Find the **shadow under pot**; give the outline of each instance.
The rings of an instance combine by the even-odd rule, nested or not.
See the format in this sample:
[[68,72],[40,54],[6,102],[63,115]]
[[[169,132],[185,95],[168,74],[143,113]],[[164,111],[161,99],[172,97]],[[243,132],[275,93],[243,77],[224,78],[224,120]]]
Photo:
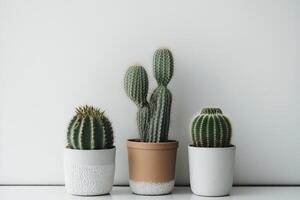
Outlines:
[[141,142],[138,140],[128,140],[127,143],[128,151],[129,173],[129,179],[130,187],[133,193],[143,195],[159,195],[168,194],[174,189],[175,177],[175,172],[176,156],[178,145],[178,141],[172,141],[157,143],[151,143]]
[[189,161],[190,183],[192,192],[197,195],[206,196],[224,196],[229,195],[232,187],[233,181],[234,168],[236,147],[235,146],[223,147],[213,148],[215,147],[196,147],[191,145],[188,147],[189,157]]
[[90,196],[108,194],[112,189],[115,171],[115,154],[116,148],[114,147],[110,149],[87,150],[83,150],[64,148],[64,167],[65,185],[67,193],[75,195]]

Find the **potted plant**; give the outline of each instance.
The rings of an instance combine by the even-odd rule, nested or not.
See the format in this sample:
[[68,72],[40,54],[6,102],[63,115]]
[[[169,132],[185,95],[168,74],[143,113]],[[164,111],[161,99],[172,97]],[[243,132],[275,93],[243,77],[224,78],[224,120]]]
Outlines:
[[64,151],[64,170],[66,191],[71,194],[88,196],[95,195],[100,195],[109,193],[112,189],[115,170],[115,152],[113,132],[111,124],[109,120],[100,109],[89,106],[76,108],[76,113],[70,122],[67,133],[67,145]]
[[224,196],[229,194],[232,187],[233,179],[235,155],[236,147],[231,144],[232,129],[229,119],[223,114],[221,109],[217,108],[204,108],[199,115],[194,118],[191,125],[191,133],[193,144],[188,146],[189,158],[190,182],[192,192],[198,195],[207,196]]
[[128,96],[138,107],[137,118],[137,123],[140,139],[129,139],[127,142],[128,152],[130,187],[134,194],[151,195],[169,194],[174,189],[175,175],[175,165],[178,142],[173,140],[169,140],[168,137],[172,96],[167,86],[173,75],[173,59],[171,51],[167,49],[159,49],[155,51],[153,60],[154,72],[154,76],[159,86],[153,92],[149,100],[147,100],[148,90],[148,78],[146,70],[141,66],[132,66],[127,70],[124,83],[126,92]]

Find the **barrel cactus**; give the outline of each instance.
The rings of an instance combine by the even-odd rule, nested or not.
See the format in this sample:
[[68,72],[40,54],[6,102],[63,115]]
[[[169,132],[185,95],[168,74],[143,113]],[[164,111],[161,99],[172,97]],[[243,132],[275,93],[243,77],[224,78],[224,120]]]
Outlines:
[[231,141],[232,131],[231,124],[228,118],[223,114],[221,109],[217,108],[204,108],[199,115],[194,118],[192,122],[191,128],[191,132],[193,144],[193,146],[200,147],[226,147],[231,146]]
[[104,114],[104,112],[97,108],[90,106],[85,106],[76,108],[76,113],[70,122],[68,127],[67,136],[67,147],[73,149],[85,149],[89,150],[98,149],[105,149],[112,148],[114,143],[113,130],[110,122],[108,118]]
[[144,142],[164,142],[168,140],[168,136],[170,120],[170,115],[172,99],[172,95],[167,86],[171,79],[173,75],[174,66],[172,52],[168,49],[157,49],[154,54],[153,59],[154,76],[156,80],[158,85],[151,95],[149,101],[147,100],[148,92],[148,78],[146,70],[141,66],[130,66],[125,75],[124,84],[126,93],[131,100],[136,104],[138,108],[137,117],[137,123],[141,141]]

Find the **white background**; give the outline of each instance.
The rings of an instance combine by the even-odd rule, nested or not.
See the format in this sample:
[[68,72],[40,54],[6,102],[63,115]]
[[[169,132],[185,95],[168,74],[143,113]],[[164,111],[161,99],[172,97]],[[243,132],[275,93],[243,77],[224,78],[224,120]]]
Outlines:
[[188,129],[191,117],[204,106],[219,106],[231,119],[234,129],[233,144],[237,145],[235,184],[300,184],[300,99],[299,88],[300,84],[299,29],[300,1],[294,0],[219,0],[81,0],[53,0],[49,1],[33,0],[0,0],[0,184],[63,184],[63,148],[65,144],[66,127],[77,105],[91,104],[103,108],[113,124],[117,149],[116,184],[128,184],[126,139],[137,137],[135,118],[136,106],[126,97],[123,87],[123,77],[128,66],[134,64],[143,64],[148,71],[152,90],[155,86],[151,65],[153,51],[159,47],[167,47],[172,50],[175,60],[175,73],[170,85],[174,98],[171,123],[170,138],[180,141],[176,174],[177,184],[188,184],[187,147],[190,141]]

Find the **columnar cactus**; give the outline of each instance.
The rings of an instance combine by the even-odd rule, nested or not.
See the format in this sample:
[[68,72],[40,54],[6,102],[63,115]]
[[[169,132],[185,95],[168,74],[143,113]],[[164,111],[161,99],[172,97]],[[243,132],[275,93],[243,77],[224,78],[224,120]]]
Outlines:
[[90,150],[97,149],[105,149],[112,148],[114,140],[112,127],[109,120],[100,109],[89,106],[84,106],[76,108],[76,115],[72,119],[68,127],[67,138],[67,147],[73,149],[86,149]]
[[227,147],[231,145],[231,141],[232,131],[231,124],[228,118],[223,114],[221,109],[217,108],[205,108],[201,110],[201,114],[195,117],[192,122],[191,133],[192,137],[193,145],[197,147]]
[[153,92],[150,98],[149,102],[147,101],[148,87],[148,77],[145,69],[141,66],[132,66],[127,70],[124,83],[126,92],[130,99],[135,102],[138,108],[137,118],[137,122],[141,141],[146,142],[163,142],[168,140],[168,135],[170,119],[170,115],[172,99],[172,95],[167,86],[171,79],[173,74],[173,57],[171,51],[167,49],[159,49],[155,51],[153,58],[154,76],[158,84],[158,86]]

